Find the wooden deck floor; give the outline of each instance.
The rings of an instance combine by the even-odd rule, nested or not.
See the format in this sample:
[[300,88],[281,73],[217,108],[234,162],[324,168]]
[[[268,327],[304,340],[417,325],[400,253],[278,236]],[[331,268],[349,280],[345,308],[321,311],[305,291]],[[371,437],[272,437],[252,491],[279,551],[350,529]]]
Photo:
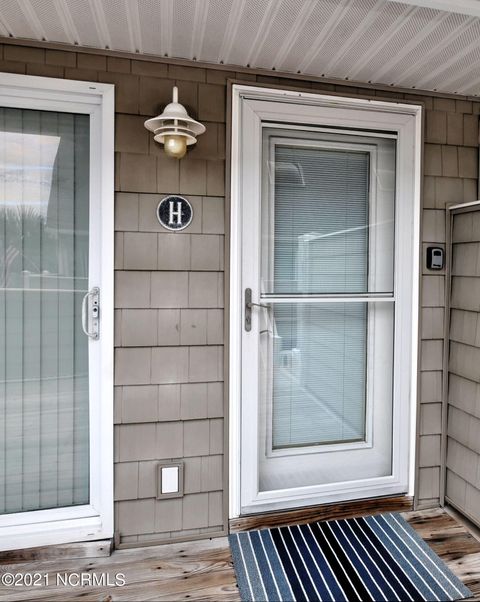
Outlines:
[[[0,585],[0,601],[27,600],[65,600],[80,599],[88,601],[135,600],[213,600],[217,601],[239,600],[238,592],[226,537],[183,544],[174,544],[136,549],[115,551],[109,558],[21,563],[0,565],[0,573],[35,573],[48,576],[49,587],[5,587]],[[473,599],[480,600],[480,542],[473,537],[464,526],[441,509],[403,513],[409,522],[475,594]],[[124,574],[126,583],[123,587],[93,586],[67,587],[56,584],[57,573],[62,577],[68,573],[75,580],[78,573],[95,574],[97,579],[107,574],[112,582],[118,573]]]

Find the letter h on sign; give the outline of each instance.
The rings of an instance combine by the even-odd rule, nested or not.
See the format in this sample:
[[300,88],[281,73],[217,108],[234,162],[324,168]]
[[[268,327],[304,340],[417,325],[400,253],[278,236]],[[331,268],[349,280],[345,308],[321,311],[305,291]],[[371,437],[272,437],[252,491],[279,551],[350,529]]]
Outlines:
[[[170,199],[169,204],[169,225],[171,226],[173,225],[180,226],[182,222],[182,205],[181,201],[176,201],[176,209],[174,209],[175,201]],[[176,218],[176,222],[175,219],[173,219]]]
[[157,216],[158,220],[163,227],[169,230],[177,231],[182,230],[189,226],[193,218],[193,210],[190,204],[185,198],[178,196],[167,196],[161,200],[157,208]]

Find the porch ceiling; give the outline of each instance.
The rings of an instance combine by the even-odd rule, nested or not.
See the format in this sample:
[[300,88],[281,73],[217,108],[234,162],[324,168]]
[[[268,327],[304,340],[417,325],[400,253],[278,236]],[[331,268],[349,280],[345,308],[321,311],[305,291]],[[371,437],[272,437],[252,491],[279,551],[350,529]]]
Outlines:
[[315,76],[469,95],[480,95],[480,0],[406,0],[399,2],[388,0],[0,0],[0,36],[28,39],[172,58],[191,59],[208,63],[257,68]]

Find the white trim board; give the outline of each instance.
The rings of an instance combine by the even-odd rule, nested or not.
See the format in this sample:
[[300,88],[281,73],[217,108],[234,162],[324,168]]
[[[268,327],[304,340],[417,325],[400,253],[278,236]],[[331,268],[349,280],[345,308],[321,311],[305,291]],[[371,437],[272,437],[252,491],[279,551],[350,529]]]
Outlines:
[[[480,17],[480,3],[476,0],[401,0],[401,3],[411,5],[417,7],[423,7],[450,13],[469,15],[475,17]],[[389,1],[397,2],[400,0],[390,0]]]
[[109,538],[113,536],[113,339],[114,332],[113,311],[114,193],[114,85],[14,74],[2,74],[0,86],[0,106],[5,107],[89,114],[90,119],[90,237],[94,242],[95,254],[90,244],[89,263],[89,289],[95,286],[101,287],[101,339],[89,342],[90,454],[90,503],[86,505],[13,514],[0,515],[0,550],[5,550]]
[[[397,270],[395,288],[406,299],[403,323],[407,333],[401,349],[397,349],[397,358],[402,355],[408,359],[401,364],[402,379],[397,377],[397,399],[405,399],[404,403],[397,402],[395,411],[401,428],[394,436],[394,461],[396,476],[390,483],[386,477],[383,490],[380,482],[376,495],[386,495],[398,490],[398,483],[403,483],[403,490],[412,496],[414,491],[416,416],[417,362],[419,297],[420,186],[421,181],[422,107],[417,105],[282,90],[244,85],[232,85],[231,205],[230,259],[230,282],[229,439],[229,469],[230,473],[229,518],[240,516],[241,510],[240,448],[241,442],[241,343],[243,324],[243,286],[241,281],[242,209],[242,140],[260,140],[261,121],[338,128],[343,127],[397,135],[397,173],[401,174],[397,181],[396,204],[405,203],[411,212],[408,218],[408,238],[396,234],[397,252],[406,257],[411,270]],[[319,490],[308,492],[304,499],[293,494],[286,507],[332,501]],[[343,499],[355,499],[359,493],[350,493],[346,484]],[[258,167],[261,153],[258,148],[258,155],[250,159]],[[248,193],[259,195],[258,185]],[[252,418],[252,427],[255,431],[256,419]],[[266,510],[259,505],[258,511]]]

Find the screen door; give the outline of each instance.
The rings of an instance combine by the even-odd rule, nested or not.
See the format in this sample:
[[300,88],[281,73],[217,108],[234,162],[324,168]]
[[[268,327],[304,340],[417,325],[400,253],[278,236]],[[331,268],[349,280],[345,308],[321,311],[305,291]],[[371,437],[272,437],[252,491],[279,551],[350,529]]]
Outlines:
[[[245,290],[244,307],[242,400],[244,404],[243,426],[245,430],[252,410],[258,415],[258,455],[250,457],[244,448],[244,468],[254,461],[257,475],[255,498],[263,501],[264,508],[288,505],[303,505],[302,494],[315,490],[327,500],[361,497],[367,483],[373,488],[393,475],[393,399],[395,331],[395,201],[396,137],[379,137],[357,133],[332,133],[272,124],[262,127],[262,161],[258,243],[244,246],[243,258]],[[249,504],[248,479],[243,480],[244,511],[258,508]],[[244,199],[247,214],[254,214],[254,199]],[[258,280],[252,277],[251,265],[258,265]],[[251,228],[251,222],[244,221],[244,228]]]
[[419,152],[415,143],[421,128],[421,107],[238,85],[232,91],[233,118],[231,179],[230,342],[229,365],[230,423],[230,516],[411,492],[413,426],[411,404],[415,402],[419,235]]

